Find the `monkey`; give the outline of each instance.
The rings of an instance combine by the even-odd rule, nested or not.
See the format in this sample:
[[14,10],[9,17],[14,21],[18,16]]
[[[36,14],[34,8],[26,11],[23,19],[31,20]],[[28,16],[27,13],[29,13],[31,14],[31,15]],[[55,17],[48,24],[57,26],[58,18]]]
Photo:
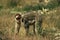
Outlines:
[[15,16],[15,34],[17,35],[19,32],[21,25],[21,17],[22,19],[21,14],[17,13]]
[[35,19],[35,14],[31,13],[26,13],[22,18],[22,22],[24,23],[24,27],[26,30],[26,34],[27,36],[29,32],[29,28],[31,24],[33,27],[33,33],[36,34],[35,31],[35,21],[36,17]]
[[[29,12],[24,14],[24,15],[18,14],[15,15],[15,33],[18,34],[21,26],[21,20],[24,23],[24,27],[26,31],[26,35],[28,35],[29,32],[29,28],[32,25],[33,26],[33,33],[36,34],[35,27],[36,26],[36,22],[37,22],[36,20],[37,20],[38,17],[38,22],[39,22],[40,29],[42,25],[42,16],[41,15],[37,17],[37,13],[36,13],[35,12],[33,13],[33,12]],[[34,14],[35,13],[35,14]]]

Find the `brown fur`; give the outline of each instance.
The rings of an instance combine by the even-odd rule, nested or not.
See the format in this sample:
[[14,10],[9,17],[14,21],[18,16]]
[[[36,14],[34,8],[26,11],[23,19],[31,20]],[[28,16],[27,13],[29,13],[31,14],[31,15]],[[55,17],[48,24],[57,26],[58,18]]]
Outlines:
[[35,28],[36,16],[34,13],[29,13],[31,12],[27,13],[23,16],[22,21],[24,24],[24,26],[26,30],[26,34],[27,36],[29,32],[29,28],[32,24],[33,28],[34,35],[35,33]]
[[21,14],[16,14],[15,17],[15,34],[18,34],[21,26],[21,17],[22,19]]

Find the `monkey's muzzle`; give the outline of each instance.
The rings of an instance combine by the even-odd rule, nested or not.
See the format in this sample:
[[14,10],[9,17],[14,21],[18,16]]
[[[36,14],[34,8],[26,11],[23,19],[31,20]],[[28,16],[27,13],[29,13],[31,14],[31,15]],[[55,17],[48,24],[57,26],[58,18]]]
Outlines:
[[20,18],[16,18],[16,20],[20,20]]

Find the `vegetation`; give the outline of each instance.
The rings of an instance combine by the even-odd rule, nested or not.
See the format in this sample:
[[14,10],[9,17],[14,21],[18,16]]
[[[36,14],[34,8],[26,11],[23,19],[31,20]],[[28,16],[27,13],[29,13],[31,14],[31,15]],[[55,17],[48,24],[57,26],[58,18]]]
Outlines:
[[[0,3],[1,5],[0,5],[0,40],[15,40],[16,39],[16,40],[44,40],[45,39],[45,40],[52,40],[55,39],[55,36],[54,35],[55,35],[55,33],[60,33],[60,1],[59,0],[57,1],[57,0],[53,0],[46,5],[44,4],[44,2],[41,3],[38,3],[36,5],[32,5],[33,4],[29,5],[25,3],[23,6],[23,2],[21,2],[20,0],[15,0],[15,1],[13,0],[12,2],[11,0],[5,0],[5,1],[4,0],[2,1],[0,0]],[[30,35],[30,36],[25,36],[25,29],[23,27],[21,27],[21,31],[20,31],[19,35],[17,35],[16,37],[14,36],[14,26],[15,26],[14,15],[15,15],[14,13],[11,13],[11,11],[13,12],[13,11],[17,11],[17,12],[31,11],[32,10],[33,11],[41,10],[42,11],[42,8],[44,8],[44,9],[49,9],[48,12],[46,12],[45,14],[43,14],[44,20],[43,20],[42,27],[40,27],[39,22],[37,23],[36,28],[37,29],[37,35],[34,35],[34,36],[33,35]],[[22,26],[23,26],[23,23]],[[17,1],[17,2],[16,1]],[[19,2],[20,1],[20,2]]]

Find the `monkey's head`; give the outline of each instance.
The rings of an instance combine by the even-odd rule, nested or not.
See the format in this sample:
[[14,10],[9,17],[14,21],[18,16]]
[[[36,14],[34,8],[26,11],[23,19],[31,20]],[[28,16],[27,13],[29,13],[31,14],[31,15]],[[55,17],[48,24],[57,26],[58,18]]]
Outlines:
[[16,20],[20,20],[21,18],[21,14],[16,14],[15,16]]

